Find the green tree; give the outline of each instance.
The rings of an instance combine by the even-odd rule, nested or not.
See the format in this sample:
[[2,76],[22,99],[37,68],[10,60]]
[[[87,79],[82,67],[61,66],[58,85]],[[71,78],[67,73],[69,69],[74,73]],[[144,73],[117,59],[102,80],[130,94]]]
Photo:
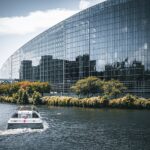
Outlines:
[[40,93],[35,91],[32,96],[32,99],[33,105],[37,105],[42,104],[41,95]]
[[17,93],[20,87],[19,86],[17,83],[11,83],[9,89],[9,94],[10,96],[14,94],[15,93]]
[[92,77],[90,77],[83,79],[80,80],[76,82],[74,86],[71,87],[71,90],[77,94],[79,95],[83,95],[88,96],[88,97],[93,95],[94,94],[98,93],[102,93],[103,80],[102,82],[99,78],[91,76]]
[[124,94],[122,93],[126,90],[126,86],[125,88],[124,84],[117,80],[111,79],[113,80],[107,81],[105,81],[104,85],[103,83],[103,88],[104,94],[109,96],[110,97],[115,97],[121,94]]
[[22,101],[23,103],[21,104],[29,104],[29,99],[28,95],[26,91],[25,90],[22,96]]
[[51,88],[51,85],[47,82],[33,82],[31,85],[32,91],[36,91],[42,94],[43,96],[43,93],[49,93]]
[[4,85],[2,84],[0,84],[0,95],[6,94],[5,93]]
[[29,96],[32,96],[33,92],[33,90],[32,86],[28,86],[26,89],[27,92]]
[[51,89],[51,85],[47,82],[44,82],[42,85],[42,92],[45,93],[49,93]]
[[20,89],[18,93],[18,98],[17,103],[22,104],[29,104],[29,98],[26,90],[22,89]]
[[17,103],[20,104],[22,103],[22,101],[23,89],[20,89],[18,92],[18,96]]
[[0,94],[3,95],[10,95],[10,84],[8,83],[1,83],[0,86]]
[[16,103],[18,102],[18,97],[19,99],[18,91],[16,94],[15,92],[12,96],[12,98],[15,104]]

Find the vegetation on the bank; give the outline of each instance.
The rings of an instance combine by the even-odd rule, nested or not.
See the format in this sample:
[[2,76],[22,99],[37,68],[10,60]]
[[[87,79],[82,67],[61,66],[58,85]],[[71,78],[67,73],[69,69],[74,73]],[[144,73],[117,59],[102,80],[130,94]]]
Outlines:
[[45,96],[47,97],[43,97],[43,103],[48,105],[57,106],[69,106],[84,107],[100,107],[98,108],[106,106],[108,104],[108,100],[102,97],[95,97],[87,98],[83,98],[79,99],[81,98],[70,97],[62,96],[63,97],[55,96]]
[[20,89],[16,95],[17,100],[16,98],[18,104],[29,104],[29,97],[27,91],[23,89]]
[[[115,80],[113,79],[108,81],[102,80],[96,77],[87,77],[87,78],[77,81],[71,88],[71,90],[80,96],[84,96],[84,98],[65,97],[51,96],[43,97],[43,103],[48,105],[57,106],[68,106],[85,107],[102,108],[100,107],[121,108],[143,108],[150,109],[150,100],[142,98],[141,98],[128,94],[126,96],[122,96],[126,94],[123,92],[127,89],[124,85],[124,84],[117,80]],[[92,96],[96,95],[95,94],[100,96],[94,97],[90,97]],[[118,97],[120,96],[121,98]]]
[[21,89],[22,89],[26,90],[28,94],[33,94],[34,92],[35,91],[36,91],[42,94],[50,91],[51,87],[49,83],[47,82],[34,82],[26,81],[21,81],[23,82],[6,83],[1,83],[0,86],[0,95],[4,95],[11,96],[15,93],[16,93]]
[[89,78],[82,79],[77,81],[71,88],[71,90],[77,94],[78,95],[83,95],[88,96],[88,97],[98,93],[102,93],[102,87],[104,83],[103,82],[105,81],[101,81],[99,78],[95,77],[87,77]]
[[100,79],[96,77],[87,77],[89,78],[82,79],[76,82],[75,85],[74,84],[71,88],[71,90],[74,92],[78,95],[83,95],[89,97],[95,95],[95,94],[104,95],[110,98],[116,97],[117,96],[123,94],[123,93],[126,89],[126,86],[125,88],[124,84],[117,80],[111,79],[113,80],[105,81]]
[[[78,81],[71,87],[72,91],[79,95],[79,96],[83,95],[84,97],[85,98],[80,98],[61,96],[62,97],[56,96],[46,96],[42,98],[43,93],[49,92],[51,88],[51,86],[46,82],[29,82],[27,81],[8,84],[0,84],[0,102],[16,103],[21,104],[32,104],[37,105],[42,104],[56,106],[70,106],[83,107],[100,108],[104,107],[109,108],[125,108],[146,109],[150,109],[150,99],[141,98],[129,94],[125,95],[124,91],[126,90],[126,87],[120,82],[116,80],[105,81],[100,79],[96,77],[89,77]],[[98,96],[92,97],[90,97],[95,95],[99,95]]]
[[40,93],[35,91],[32,96],[32,102],[35,106],[36,105],[42,104],[41,94]]
[[0,86],[0,102],[18,103],[19,104],[33,104],[38,105],[36,104],[41,104],[41,95],[43,95],[43,93],[49,93],[51,88],[50,84],[47,82],[37,82],[21,81],[23,82],[7,83],[1,83]]
[[129,108],[144,109],[142,108],[150,109],[150,99],[140,98],[136,96],[130,95],[132,94],[128,94],[124,97],[118,98],[117,99],[113,99],[109,101],[109,107],[116,108]]
[[62,96],[64,97],[54,96],[49,96],[43,97],[43,103],[48,105],[55,106],[69,106],[82,107],[99,108],[105,108],[103,107],[110,108],[126,108],[143,109],[150,109],[150,99],[140,98],[137,97],[129,94],[128,94],[125,96],[120,98],[108,100],[105,96],[99,97],[101,96],[96,97],[86,98],[80,98],[68,97]]

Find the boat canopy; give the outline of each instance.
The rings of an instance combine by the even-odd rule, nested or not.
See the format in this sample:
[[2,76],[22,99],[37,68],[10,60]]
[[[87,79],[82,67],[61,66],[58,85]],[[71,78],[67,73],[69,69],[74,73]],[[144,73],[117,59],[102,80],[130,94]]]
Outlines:
[[20,108],[19,106],[17,110],[20,111],[34,111],[38,112],[37,108],[34,106],[20,106]]

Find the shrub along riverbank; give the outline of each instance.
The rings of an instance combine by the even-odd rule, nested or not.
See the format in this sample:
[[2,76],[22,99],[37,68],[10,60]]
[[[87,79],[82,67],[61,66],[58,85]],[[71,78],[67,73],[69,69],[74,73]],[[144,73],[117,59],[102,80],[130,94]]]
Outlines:
[[[150,109],[150,99],[140,98],[139,97],[128,94],[126,96],[114,99],[112,99],[108,100],[107,97],[103,96],[104,97],[97,96],[99,97],[83,98],[79,98],[63,96],[46,96],[41,98],[41,95],[38,93],[34,93],[33,98],[30,98],[28,104],[40,105],[59,106],[77,107],[90,108],[117,108],[136,109]],[[18,103],[17,100],[12,97],[6,96],[0,96],[0,102],[11,103]]]
[[23,82],[6,83],[0,83],[0,102],[14,103],[21,104],[32,104],[36,105],[38,104],[42,104],[41,95],[42,97],[43,93],[49,93],[51,88],[51,85],[47,82],[37,82],[21,81]]
[[101,97],[100,97],[82,98],[82,99],[70,97],[66,97],[62,96],[63,97],[53,96],[47,96],[42,98],[43,103],[47,105],[56,106],[70,106],[81,107],[98,108],[124,108],[131,109],[129,108],[138,109],[150,109],[150,101],[149,99],[141,98],[128,94],[125,96],[120,98],[108,100],[105,96]]
[[[0,102],[14,103],[19,104],[27,104],[40,105],[42,104],[56,106],[70,106],[81,107],[102,108],[106,107],[109,108],[123,108],[144,109],[150,109],[150,99],[140,98],[139,97],[128,94],[126,96],[122,96],[120,95],[124,95],[124,90],[125,92],[126,88],[120,81],[116,80],[112,80],[108,81],[102,80],[96,77],[87,77],[89,78],[82,79],[76,82],[70,89],[80,97],[83,96],[87,98],[79,98],[63,96],[50,96],[42,97],[43,93],[46,92],[50,92],[51,88],[50,84],[46,82],[32,82],[26,81],[14,83],[7,84],[0,84]],[[93,97],[94,93],[102,96]],[[120,98],[115,98],[118,97]]]

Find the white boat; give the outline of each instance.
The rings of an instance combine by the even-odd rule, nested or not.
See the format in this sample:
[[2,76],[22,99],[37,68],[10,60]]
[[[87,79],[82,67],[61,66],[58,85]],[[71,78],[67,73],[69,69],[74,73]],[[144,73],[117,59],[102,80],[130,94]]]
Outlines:
[[43,122],[39,113],[37,109],[35,108],[37,107],[31,106],[22,106],[18,108],[18,109],[12,116],[8,121],[8,124],[7,129],[13,129],[24,128],[39,129],[43,129],[44,125],[43,127]]

